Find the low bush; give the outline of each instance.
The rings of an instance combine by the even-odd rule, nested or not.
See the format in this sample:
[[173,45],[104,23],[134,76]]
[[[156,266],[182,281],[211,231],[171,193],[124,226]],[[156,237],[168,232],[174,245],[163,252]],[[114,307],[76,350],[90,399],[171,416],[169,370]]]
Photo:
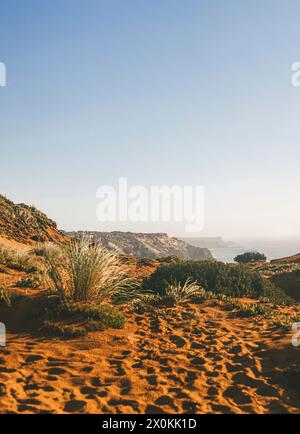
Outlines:
[[27,271],[25,272],[35,271],[36,269],[33,263],[33,259],[31,255],[29,250],[24,250],[18,251],[0,244],[0,263],[8,267],[9,268],[14,269],[18,271]]
[[63,336],[80,336],[90,331],[102,331],[108,328],[122,329],[125,325],[125,317],[110,305],[85,304],[76,302],[69,300],[63,300],[59,297],[50,297],[45,308],[46,318],[44,322],[44,330],[56,334]]
[[60,247],[56,244],[52,242],[46,242],[42,243],[40,241],[37,245],[32,248],[32,252],[37,256],[42,257],[48,259],[59,259],[61,256],[62,252]]
[[265,255],[258,252],[247,252],[236,256],[234,259],[235,262],[241,263],[260,262],[265,262],[267,258],[266,257]]
[[190,278],[206,291],[211,291],[216,293],[220,293],[234,297],[246,297],[258,299],[261,297],[265,297],[272,301],[277,303],[288,304],[292,303],[292,299],[285,294],[284,291],[277,287],[268,280],[263,278],[256,272],[249,270],[246,266],[240,265],[225,264],[220,262],[208,261],[181,261],[180,263],[174,264],[165,264],[160,266],[144,283],[145,290],[153,291],[154,293],[163,294],[168,285],[177,282],[183,282]]
[[44,325],[43,330],[47,333],[67,338],[74,338],[76,337],[83,336],[86,332],[85,328],[81,326],[75,327],[77,326],[72,325],[60,324],[54,321],[48,320],[43,323],[45,324]]

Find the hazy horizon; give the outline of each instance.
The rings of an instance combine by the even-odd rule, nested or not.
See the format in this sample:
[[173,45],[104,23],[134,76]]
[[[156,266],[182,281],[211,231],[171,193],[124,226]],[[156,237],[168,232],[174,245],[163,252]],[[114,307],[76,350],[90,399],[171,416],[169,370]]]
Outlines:
[[[257,0],[247,4],[236,0],[226,2],[168,0],[164,1],[131,0],[110,2],[91,0],[87,3],[67,0],[44,2],[29,0],[16,6],[15,0],[2,0],[0,8],[0,59],[7,67],[7,87],[0,87],[1,179],[0,192],[14,201],[33,204],[46,213],[64,230],[119,230],[137,232],[164,232],[176,236],[221,236],[228,239],[245,237],[300,237],[299,163],[300,151],[300,89],[291,86],[291,65],[300,60],[298,32],[299,1],[289,0],[283,8],[280,0]],[[96,190],[102,185],[116,185],[120,177],[127,177],[130,185],[204,185],[206,193],[204,230],[197,234],[186,234],[181,223],[116,223],[104,224],[96,220]]]

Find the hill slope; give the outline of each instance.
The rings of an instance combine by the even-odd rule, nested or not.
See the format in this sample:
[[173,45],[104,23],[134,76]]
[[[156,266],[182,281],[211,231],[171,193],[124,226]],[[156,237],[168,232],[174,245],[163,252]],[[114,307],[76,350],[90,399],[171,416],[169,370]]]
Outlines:
[[66,235],[59,231],[55,222],[50,219],[43,213],[34,207],[23,204],[16,204],[0,194],[0,236],[12,240],[22,243],[27,243],[31,244],[35,241],[47,241],[62,242],[67,239]]
[[271,264],[283,264],[296,263],[300,263],[300,253],[298,254],[288,257],[277,259],[271,261]]

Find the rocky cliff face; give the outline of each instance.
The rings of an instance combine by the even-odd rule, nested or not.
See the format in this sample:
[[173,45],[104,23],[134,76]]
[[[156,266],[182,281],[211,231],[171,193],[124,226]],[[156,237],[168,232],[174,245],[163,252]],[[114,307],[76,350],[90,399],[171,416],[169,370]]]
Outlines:
[[90,237],[93,242],[97,242],[110,249],[116,250],[123,254],[140,258],[150,258],[152,259],[170,256],[178,256],[179,258],[197,260],[205,260],[214,259],[208,249],[195,247],[182,240],[170,237],[164,233],[142,233],[120,232],[97,232],[89,231],[87,232],[73,232],[68,234],[72,236],[79,236],[86,235]]
[[34,207],[23,204],[16,204],[0,194],[0,236],[12,240],[23,243],[32,243],[36,241],[45,242],[43,241],[64,242],[68,237],[58,230],[55,222],[50,219],[43,213]]

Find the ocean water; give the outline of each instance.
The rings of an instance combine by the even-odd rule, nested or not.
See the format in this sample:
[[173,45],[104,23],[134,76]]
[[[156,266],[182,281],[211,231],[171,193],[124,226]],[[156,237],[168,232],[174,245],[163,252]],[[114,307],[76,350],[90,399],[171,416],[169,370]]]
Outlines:
[[225,262],[234,262],[234,257],[240,254],[250,251],[257,251],[266,255],[268,261],[289,256],[300,253],[300,238],[286,239],[280,238],[282,239],[233,239],[234,245],[229,247],[211,248],[210,250],[215,259]]

